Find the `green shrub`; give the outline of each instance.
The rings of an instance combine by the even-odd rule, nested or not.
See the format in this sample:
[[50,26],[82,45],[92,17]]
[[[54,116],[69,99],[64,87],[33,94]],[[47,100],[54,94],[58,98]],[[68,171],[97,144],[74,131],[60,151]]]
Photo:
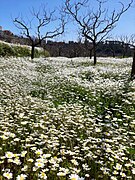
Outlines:
[[0,56],[3,56],[4,54],[4,50],[1,44],[0,45]]
[[[31,49],[29,47],[19,46],[11,46],[7,44],[3,43],[0,43],[0,56],[4,56],[2,57],[9,56],[22,57],[26,57],[31,56]],[[44,57],[49,57],[50,55],[48,51],[44,50],[39,50],[35,48],[35,58]]]
[[16,46],[13,47],[15,51],[15,56],[20,57],[30,56],[30,49],[26,47]]
[[40,51],[41,56],[46,57],[50,57],[50,53],[48,51],[44,50]]
[[49,52],[45,50],[41,50],[35,49],[35,58],[44,57],[49,57],[50,56]]
[[13,48],[10,46],[6,44],[2,43],[0,45],[0,56],[15,56],[15,52]]

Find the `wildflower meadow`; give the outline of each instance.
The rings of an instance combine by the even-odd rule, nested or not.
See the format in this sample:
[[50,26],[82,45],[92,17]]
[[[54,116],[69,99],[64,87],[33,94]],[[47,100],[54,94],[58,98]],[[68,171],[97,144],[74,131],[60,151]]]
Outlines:
[[119,58],[97,58],[97,66],[93,66],[93,59],[85,58],[67,58],[63,57],[37,58],[31,60],[28,58],[11,58],[0,58],[0,180],[41,180],[45,179],[50,180],[126,180],[128,179],[135,180],[135,81],[130,81],[130,75],[132,60],[131,58],[117,59]]

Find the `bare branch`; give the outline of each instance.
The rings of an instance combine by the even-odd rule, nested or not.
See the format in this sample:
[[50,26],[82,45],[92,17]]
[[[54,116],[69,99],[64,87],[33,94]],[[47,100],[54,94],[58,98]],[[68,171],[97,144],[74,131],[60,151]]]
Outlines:
[[[48,38],[52,38],[57,36],[63,33],[66,24],[64,15],[62,13],[60,18],[56,18],[54,15],[55,11],[49,12],[48,13],[44,6],[42,6],[37,12],[33,7],[31,11],[32,19],[33,20],[29,21],[26,23],[23,18],[18,18],[18,17],[14,19],[14,23],[16,27],[22,31],[23,35],[25,35],[31,42],[32,48],[34,52],[34,47],[38,45],[41,45],[42,41],[47,39]],[[59,25],[51,31],[45,31],[44,28],[48,29],[47,25],[48,26],[54,22],[56,21],[59,21]],[[34,23],[34,27],[33,25]],[[35,31],[35,35],[34,33]],[[44,34],[43,32],[44,31]],[[33,56],[32,57],[33,59]]]
[[29,31],[31,27],[32,26],[28,27],[27,28],[27,24],[22,20],[19,20],[19,18],[15,18],[14,23],[16,27],[22,31],[22,33],[32,41],[31,34],[30,36],[30,31]]
[[79,15],[82,14],[82,9],[85,7],[90,7],[88,3],[90,1],[86,1],[78,0],[79,1],[72,4],[71,5],[71,0],[66,0],[65,5],[65,11],[66,13],[71,15],[71,16],[74,20],[79,26],[82,32],[82,35],[91,41],[92,41],[95,51],[95,56],[96,54],[96,48],[97,44],[105,39],[116,25],[120,18],[131,6],[133,2],[133,0],[130,0],[130,1],[126,7],[121,1],[120,3],[121,7],[119,11],[117,13],[115,9],[108,15],[108,10],[103,8],[103,4],[107,2],[107,0],[96,0],[97,4],[97,11],[93,12],[93,9],[90,9],[88,8],[88,13],[85,15],[81,15],[83,16]]

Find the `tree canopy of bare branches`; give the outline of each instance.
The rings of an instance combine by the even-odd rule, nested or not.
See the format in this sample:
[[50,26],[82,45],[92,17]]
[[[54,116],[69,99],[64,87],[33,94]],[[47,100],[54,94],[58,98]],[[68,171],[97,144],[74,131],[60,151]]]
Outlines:
[[124,57],[127,51],[127,48],[130,47],[131,48],[132,46],[133,52],[133,60],[131,70],[131,78],[132,80],[135,79],[135,34],[130,34],[132,35],[122,35],[118,37],[118,40],[122,42],[123,44],[123,57]]
[[135,79],[135,34],[132,34],[129,38],[129,45],[133,47],[133,59],[131,73],[131,78],[132,80]]
[[[36,46],[41,45],[41,44],[44,40],[53,38],[64,33],[64,29],[66,22],[63,14],[59,12],[60,16],[59,18],[57,17],[56,19],[55,15],[55,11],[48,12],[45,6],[43,6],[36,10],[33,7],[30,13],[32,17],[30,21],[27,17],[27,20],[24,20],[24,17],[16,17],[13,21],[15,25],[21,32],[21,34],[29,39],[31,43],[31,59],[35,58],[34,57],[34,50]],[[57,21],[57,26],[56,24]]]
[[[119,2],[120,4],[120,8],[117,12],[116,9],[112,10],[112,12],[108,12],[108,9],[104,8],[104,6],[107,1],[101,0],[95,0],[95,1],[97,4],[97,10],[95,10],[91,9],[91,5],[89,4],[90,0],[80,0],[72,2],[71,0],[66,0],[65,3],[65,7],[64,11],[72,17],[75,22],[79,25],[82,35],[90,41],[91,41],[93,45],[94,65],[96,64],[96,50],[98,43],[104,40],[108,37],[110,32],[113,30],[120,18],[131,6],[133,2],[133,0],[132,0],[126,5],[121,2]],[[85,9],[85,13],[81,10],[84,9]]]
[[122,50],[123,51],[122,54],[123,52],[122,57],[125,58],[125,56],[126,56],[129,49],[131,45],[131,36],[125,35],[121,35],[117,37],[117,40],[121,42]]

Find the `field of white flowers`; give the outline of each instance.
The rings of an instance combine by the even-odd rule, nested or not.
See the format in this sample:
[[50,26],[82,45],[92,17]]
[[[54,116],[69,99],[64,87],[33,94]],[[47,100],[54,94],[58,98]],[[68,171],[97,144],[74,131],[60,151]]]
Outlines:
[[97,66],[93,66],[93,61],[88,58],[74,58],[70,59],[62,57],[61,58],[35,59],[32,61],[27,58],[0,58],[0,180],[5,180],[9,179],[18,180],[40,180],[44,179],[51,180],[120,180],[135,179],[135,81],[130,81],[130,75],[132,59],[98,58]]

